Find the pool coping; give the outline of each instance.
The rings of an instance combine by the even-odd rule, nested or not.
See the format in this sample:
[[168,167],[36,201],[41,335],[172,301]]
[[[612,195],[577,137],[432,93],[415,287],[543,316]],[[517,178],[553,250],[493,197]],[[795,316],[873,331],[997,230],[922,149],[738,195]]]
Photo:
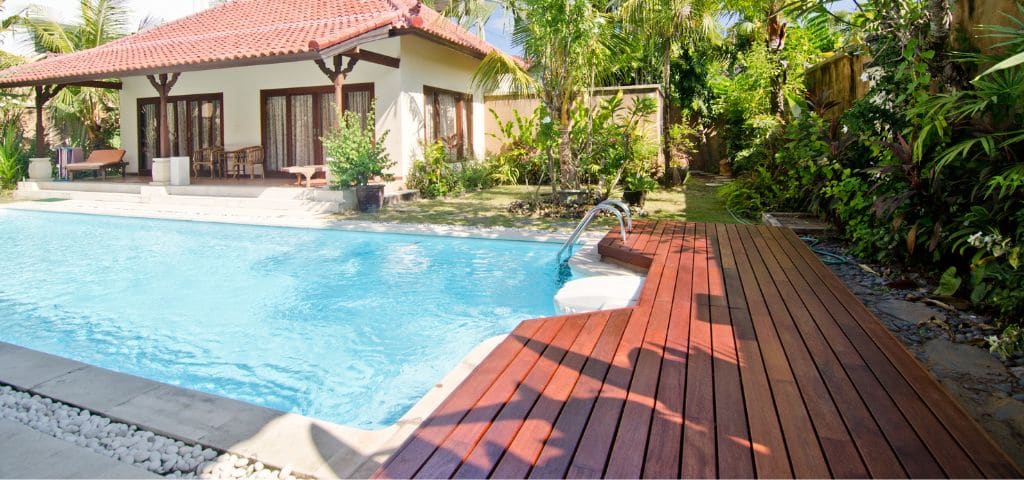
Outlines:
[[[166,436],[248,457],[278,468],[289,466],[299,475],[322,478],[368,478],[508,334],[486,339],[475,347],[394,424],[380,430],[364,430],[142,378],[0,341],[0,365],[19,365],[18,371],[0,370],[0,382]],[[249,217],[245,216],[199,217],[178,212],[169,216],[158,210],[126,212],[111,208],[75,208],[67,203],[14,202],[0,207],[19,210],[296,228],[305,228],[520,241],[560,242],[569,237],[567,232],[507,228],[387,223],[342,220],[319,217]],[[602,234],[588,233],[581,236],[580,247],[570,260],[573,270],[584,276],[610,274],[638,275],[636,272],[602,261],[596,249]],[[102,392],[88,387],[103,385]]]

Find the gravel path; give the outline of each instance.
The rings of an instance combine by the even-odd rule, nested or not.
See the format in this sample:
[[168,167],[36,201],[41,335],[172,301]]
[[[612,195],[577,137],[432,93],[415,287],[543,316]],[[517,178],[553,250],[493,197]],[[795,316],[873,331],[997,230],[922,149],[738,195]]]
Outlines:
[[117,422],[100,415],[4,385],[0,385],[0,418],[18,422],[40,432],[115,459],[170,478],[296,480],[290,465],[278,470],[258,461],[208,448],[198,444],[190,444],[156,434],[133,425]]

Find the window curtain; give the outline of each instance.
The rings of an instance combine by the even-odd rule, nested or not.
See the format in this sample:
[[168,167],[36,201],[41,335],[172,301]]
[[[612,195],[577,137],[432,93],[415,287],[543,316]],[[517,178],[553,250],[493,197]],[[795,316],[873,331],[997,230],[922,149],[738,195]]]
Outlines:
[[139,165],[139,170],[148,170],[152,159],[158,156],[159,152],[158,106],[153,104],[143,104],[141,112],[141,119],[140,126],[142,130],[142,146]]
[[331,94],[319,94],[318,99],[320,111],[321,135],[325,134],[337,125],[337,112],[336,107],[335,96],[332,92]]
[[267,117],[264,122],[267,126],[265,152],[268,170],[279,170],[287,165],[287,132],[286,103],[288,97],[280,96],[273,96],[266,99],[265,113]]
[[182,100],[175,102],[174,110],[176,123],[168,124],[176,126],[173,128],[175,141],[172,147],[172,154],[178,156],[188,155],[190,151],[188,142],[189,140],[187,132],[189,132],[188,123],[189,123],[187,105],[188,102]]
[[370,93],[367,91],[354,91],[346,93],[347,110],[355,113],[361,117],[363,128],[366,128],[371,105]]
[[314,163],[315,139],[312,113],[313,95],[297,95],[292,97],[291,121],[294,140],[294,164],[299,166],[310,165]]

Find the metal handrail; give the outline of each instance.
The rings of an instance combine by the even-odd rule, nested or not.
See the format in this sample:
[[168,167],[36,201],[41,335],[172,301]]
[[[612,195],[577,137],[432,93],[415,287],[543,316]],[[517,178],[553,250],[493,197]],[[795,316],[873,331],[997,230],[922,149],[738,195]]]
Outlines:
[[633,229],[633,224],[632,220],[631,211],[628,205],[623,202],[619,200],[609,198],[599,203],[602,204],[609,204],[617,207],[622,210],[626,218],[627,224],[627,231],[631,232]]
[[622,213],[619,209],[625,207],[625,211],[629,222],[629,231],[632,231],[632,222],[628,207],[616,200],[607,199],[590,209],[577,226],[563,245],[556,256],[556,260],[561,262],[562,253],[577,241],[579,237],[586,228],[593,220],[599,212],[606,211],[615,215],[618,221],[620,228],[620,234],[624,243],[627,239],[627,229],[625,225]]

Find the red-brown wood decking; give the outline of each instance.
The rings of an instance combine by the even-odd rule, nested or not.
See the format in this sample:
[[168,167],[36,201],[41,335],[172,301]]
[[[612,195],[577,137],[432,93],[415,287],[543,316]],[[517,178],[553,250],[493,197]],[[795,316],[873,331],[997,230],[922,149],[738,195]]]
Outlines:
[[613,232],[599,244],[602,255],[650,269],[638,304],[631,308],[530,320],[519,325],[379,469],[379,477],[799,477],[1019,477],[1022,473],[888,331],[790,231],[768,227],[660,222],[639,223],[625,246]]

